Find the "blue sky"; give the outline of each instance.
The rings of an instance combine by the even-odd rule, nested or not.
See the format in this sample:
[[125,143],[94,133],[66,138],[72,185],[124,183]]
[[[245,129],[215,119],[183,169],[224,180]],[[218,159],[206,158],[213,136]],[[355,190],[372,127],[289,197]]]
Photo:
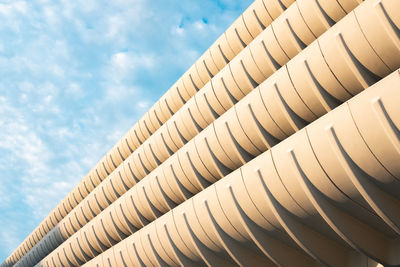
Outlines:
[[7,257],[89,170],[142,115],[250,4],[250,0],[74,0],[26,0],[2,0],[0,4],[0,251],[0,263]]

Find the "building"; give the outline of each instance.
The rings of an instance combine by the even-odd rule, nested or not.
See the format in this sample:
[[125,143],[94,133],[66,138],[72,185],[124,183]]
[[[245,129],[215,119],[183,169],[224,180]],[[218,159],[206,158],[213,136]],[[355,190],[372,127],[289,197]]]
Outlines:
[[400,0],[256,0],[100,161],[8,258],[1,266],[195,266],[231,266],[309,266],[313,265],[356,266],[400,265],[400,74]]

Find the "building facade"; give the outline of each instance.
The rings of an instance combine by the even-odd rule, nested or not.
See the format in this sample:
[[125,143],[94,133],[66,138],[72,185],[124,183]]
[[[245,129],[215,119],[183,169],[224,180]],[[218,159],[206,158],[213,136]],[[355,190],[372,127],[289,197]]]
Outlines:
[[340,266],[400,266],[400,0],[256,0],[149,110],[0,266],[211,266],[308,266],[317,265]]

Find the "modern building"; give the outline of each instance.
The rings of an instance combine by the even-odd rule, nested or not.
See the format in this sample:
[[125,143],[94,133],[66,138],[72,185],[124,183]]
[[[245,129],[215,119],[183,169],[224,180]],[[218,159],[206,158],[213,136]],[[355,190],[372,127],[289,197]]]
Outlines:
[[256,0],[100,161],[8,258],[1,266],[205,266],[380,266],[400,266],[400,0]]

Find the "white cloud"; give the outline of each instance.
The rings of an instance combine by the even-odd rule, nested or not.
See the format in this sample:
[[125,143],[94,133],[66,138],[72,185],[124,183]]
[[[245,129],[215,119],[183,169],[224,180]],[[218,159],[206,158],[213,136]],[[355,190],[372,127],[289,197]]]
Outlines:
[[[149,107],[200,54],[211,44],[227,25],[218,27],[212,26],[234,19],[233,13],[223,11],[211,0],[184,2],[180,1],[116,0],[111,1],[91,0],[62,1],[39,0],[26,1],[18,0],[5,0],[0,3],[0,78],[0,172],[0,257],[5,257],[41,220],[140,117]],[[205,23],[201,18],[206,15],[215,23]],[[211,7],[202,14],[201,7]],[[187,21],[178,28],[183,17]],[[230,1],[244,5],[243,1]]]

